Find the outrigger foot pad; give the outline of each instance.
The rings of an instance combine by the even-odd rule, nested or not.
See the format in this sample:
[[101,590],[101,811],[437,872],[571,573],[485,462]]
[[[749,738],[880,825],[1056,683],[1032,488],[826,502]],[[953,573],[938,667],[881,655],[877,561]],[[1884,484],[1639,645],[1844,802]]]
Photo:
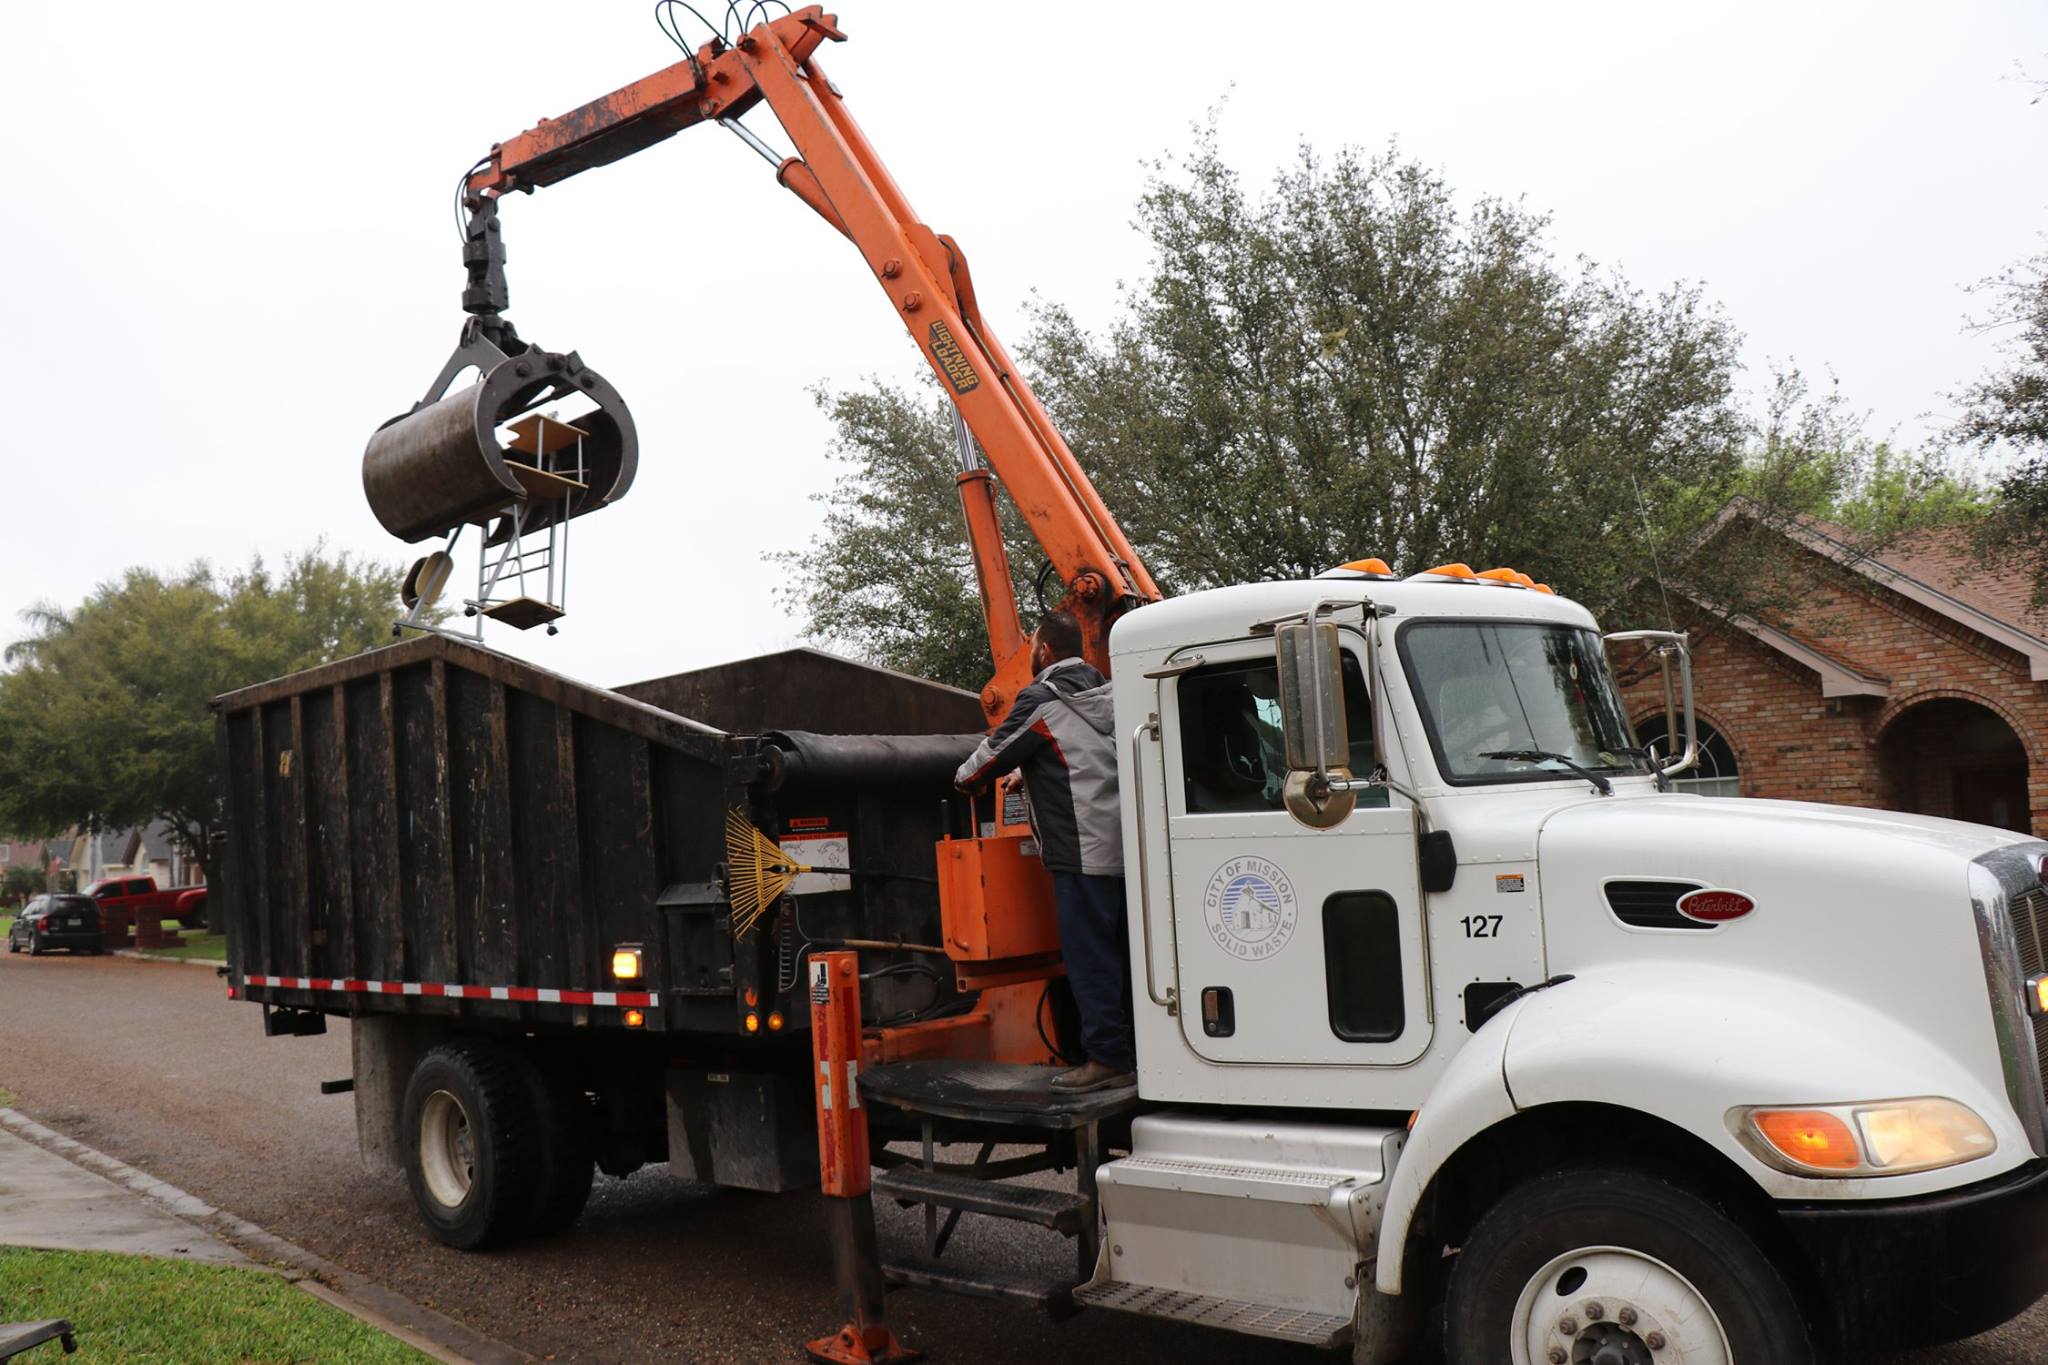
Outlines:
[[821,1338],[806,1343],[807,1358],[823,1365],[906,1365],[924,1358],[924,1352],[903,1346],[886,1326],[872,1325],[863,1330],[852,1323],[833,1336]]

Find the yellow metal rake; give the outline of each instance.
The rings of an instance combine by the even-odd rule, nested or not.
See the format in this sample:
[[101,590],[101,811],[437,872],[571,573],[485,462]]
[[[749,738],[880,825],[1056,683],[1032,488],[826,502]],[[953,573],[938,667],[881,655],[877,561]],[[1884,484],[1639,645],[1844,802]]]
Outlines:
[[753,825],[740,810],[728,810],[726,828],[728,893],[734,937],[745,937],[798,877],[812,871]]

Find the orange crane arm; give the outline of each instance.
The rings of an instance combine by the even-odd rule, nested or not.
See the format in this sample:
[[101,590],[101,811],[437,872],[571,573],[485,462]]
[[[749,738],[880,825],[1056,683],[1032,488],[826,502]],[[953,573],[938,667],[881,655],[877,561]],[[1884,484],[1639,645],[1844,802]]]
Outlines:
[[1145,566],[979,310],[964,255],[952,239],[936,233],[917,216],[815,59],[822,42],[845,40],[834,16],[813,5],[756,27],[729,46],[715,38],[682,61],[496,146],[466,182],[473,204],[543,186],[631,154],[698,123],[720,121],[773,161],[775,157],[736,121],[755,105],[766,101],[798,152],[777,162],[777,179],[853,242],[948,393],[961,420],[959,485],[996,671],[981,700],[993,721],[1030,677],[1029,653],[1000,530],[991,473],[1000,480],[1066,589],[1060,603],[1082,623],[1085,657],[1107,672],[1107,630],[1119,614],[1160,595]]

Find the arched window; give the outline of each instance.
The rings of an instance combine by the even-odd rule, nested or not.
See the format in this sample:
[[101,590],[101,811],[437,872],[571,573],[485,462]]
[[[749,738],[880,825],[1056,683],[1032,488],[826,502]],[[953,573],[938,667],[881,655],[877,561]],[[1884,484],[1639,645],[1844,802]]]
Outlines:
[[[1677,791],[1706,796],[1740,796],[1740,786],[1738,768],[1732,748],[1722,734],[1705,720],[1698,720],[1697,728],[1700,751],[1696,766],[1672,779],[1673,786]],[[1670,756],[1665,715],[1656,713],[1637,723],[1636,730],[1637,744],[1651,751],[1655,760],[1661,762]]]

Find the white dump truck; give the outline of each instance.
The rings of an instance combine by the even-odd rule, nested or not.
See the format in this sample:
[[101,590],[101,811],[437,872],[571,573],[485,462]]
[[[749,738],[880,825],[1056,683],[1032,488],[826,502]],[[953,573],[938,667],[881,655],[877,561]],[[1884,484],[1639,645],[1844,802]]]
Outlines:
[[[1118,622],[1111,639],[1124,779],[1140,1095],[1130,1154],[1097,1172],[1106,1231],[1084,1302],[1335,1344],[1349,1338],[1357,1365],[1397,1360],[1428,1306],[1441,1303],[1446,1352],[1455,1365],[1788,1363],[1831,1352],[1957,1338],[2007,1320],[2048,1288],[2048,1154],[2042,1076],[2048,1058],[2047,843],[1980,826],[1868,809],[1674,794],[1664,780],[1690,757],[1637,751],[1591,614],[1511,573],[1481,578],[1460,565],[1396,581],[1376,564],[1314,581],[1225,588],[1146,606]],[[1634,634],[1683,675],[1683,732],[1690,733],[1690,682],[1680,639]]]
[[[401,540],[442,542],[407,575],[407,642],[220,699],[225,841],[218,857],[232,994],[262,1004],[270,1032],[293,1037],[351,1018],[360,1145],[371,1166],[405,1173],[432,1235],[466,1249],[563,1226],[581,1211],[594,1166],[618,1174],[651,1160],[726,1187],[828,1189],[852,1321],[812,1353],[837,1362],[896,1358],[878,1315],[884,1283],[1144,1313],[1348,1350],[1361,1365],[1394,1361],[1437,1320],[1451,1365],[1782,1365],[1964,1335],[2010,1318],[2048,1288],[2046,843],[1962,823],[1811,804],[1691,798],[1667,789],[1695,748],[1684,641],[1649,631],[1628,638],[1669,670],[1670,743],[1637,750],[1592,616],[1515,572],[1450,565],[1400,579],[1368,559],[1314,581],[1228,587],[1167,600],[982,314],[960,244],[919,219],[818,61],[839,20],[818,6],[748,6],[675,64],[490,147],[461,182],[464,329],[423,398],[370,436],[363,481],[373,512]],[[428,611],[467,526],[479,561],[471,618],[525,630],[562,616],[568,524],[628,491],[639,445],[624,403],[579,357],[523,343],[509,322],[500,203],[651,148],[700,124],[732,132],[859,257],[956,408],[961,502],[995,671],[964,719],[905,728],[900,678],[794,688],[786,665],[734,688],[733,714],[591,689],[455,638]],[[1078,623],[1081,655],[1114,679],[1138,1064],[1136,1087],[1060,1097],[1044,1083],[1062,1046],[1053,894],[1014,788],[986,810],[951,793],[954,768],[1032,679],[1034,651],[1013,589],[1030,580]],[[1031,1221],[1076,1239],[1075,1279],[1036,1288],[940,1260],[963,1212]],[[924,1206],[924,1254],[881,1262],[868,1198]],[[801,317],[808,256],[760,272],[760,309]],[[1036,578],[1012,572],[997,487],[1046,558]],[[781,125],[786,157],[742,121],[758,109]],[[1072,1193],[1011,1180],[1071,1168]]]

